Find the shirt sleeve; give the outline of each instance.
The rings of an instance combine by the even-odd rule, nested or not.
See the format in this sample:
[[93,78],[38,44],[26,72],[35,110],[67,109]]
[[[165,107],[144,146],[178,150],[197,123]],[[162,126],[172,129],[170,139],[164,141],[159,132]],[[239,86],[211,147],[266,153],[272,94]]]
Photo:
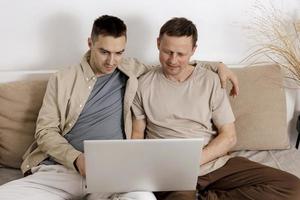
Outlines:
[[150,65],[146,65],[142,63],[138,60],[134,58],[123,58],[120,66],[125,69],[125,70],[130,72],[130,73],[136,77],[139,77],[144,74],[151,70],[154,67]]
[[218,128],[226,124],[231,123],[235,121],[235,118],[225,89],[221,88],[221,86],[219,80],[215,79],[215,83],[213,89],[211,104],[212,108],[212,118],[213,122]]
[[144,119],[146,118],[145,113],[143,106],[142,96],[141,93],[140,88],[139,88],[133,101],[133,104],[131,108],[133,114],[136,119]]
[[200,61],[201,65],[201,67],[202,67],[209,70],[214,72],[217,73],[218,73],[218,65],[222,62],[216,61]]
[[62,102],[58,103],[58,93],[60,85],[58,82],[60,82],[56,74],[53,74],[49,79],[47,87],[42,106],[39,113],[36,124],[36,128],[35,137],[37,143],[40,150],[46,154],[51,156],[57,162],[71,169],[75,169],[73,163],[76,159],[81,153],[81,152],[75,149],[62,135],[62,131],[60,127],[61,120],[61,116],[60,111],[64,107]]

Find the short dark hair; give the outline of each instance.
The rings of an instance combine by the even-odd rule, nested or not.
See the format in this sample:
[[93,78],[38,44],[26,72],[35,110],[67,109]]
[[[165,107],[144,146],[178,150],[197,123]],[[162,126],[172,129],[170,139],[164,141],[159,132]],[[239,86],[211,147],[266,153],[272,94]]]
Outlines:
[[112,36],[116,38],[118,37],[125,36],[126,38],[126,33],[127,29],[125,23],[120,19],[118,17],[106,15],[103,15],[96,19],[93,24],[91,35],[92,40],[95,41],[95,40],[99,35],[108,36]]
[[195,46],[198,38],[197,28],[193,22],[183,17],[176,17],[169,20],[162,26],[160,30],[159,37],[160,38],[165,34],[169,36],[177,36],[179,37],[184,36],[188,36],[186,37],[192,36],[193,42],[193,46]]

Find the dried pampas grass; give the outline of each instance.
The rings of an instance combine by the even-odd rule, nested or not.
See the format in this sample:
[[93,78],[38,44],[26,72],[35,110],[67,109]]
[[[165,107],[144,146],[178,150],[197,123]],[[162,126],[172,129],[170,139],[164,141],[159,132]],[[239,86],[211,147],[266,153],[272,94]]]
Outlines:
[[300,21],[293,21],[290,17],[286,16],[283,12],[277,9],[272,5],[268,7],[261,5],[255,5],[253,15],[254,15],[253,22],[248,25],[243,27],[247,30],[248,37],[256,43],[251,52],[242,62],[247,62],[251,61],[251,64],[260,64],[264,63],[260,61],[262,58],[266,58],[270,61],[277,63],[286,73],[286,77],[294,80],[299,87],[300,85]]

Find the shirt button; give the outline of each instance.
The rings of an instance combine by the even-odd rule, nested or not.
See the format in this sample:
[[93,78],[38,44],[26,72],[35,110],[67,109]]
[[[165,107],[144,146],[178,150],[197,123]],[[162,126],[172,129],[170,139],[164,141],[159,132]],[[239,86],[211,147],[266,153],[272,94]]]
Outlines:
[[86,81],[90,80],[88,79],[90,78],[86,78]]
[[97,78],[94,77],[91,79],[95,80]]
[[91,90],[92,87],[90,86],[87,88]]
[[26,168],[29,168],[31,166],[27,165]]
[[72,123],[69,123],[68,126],[71,127],[72,125]]
[[79,106],[81,109],[82,105],[82,104],[80,104]]

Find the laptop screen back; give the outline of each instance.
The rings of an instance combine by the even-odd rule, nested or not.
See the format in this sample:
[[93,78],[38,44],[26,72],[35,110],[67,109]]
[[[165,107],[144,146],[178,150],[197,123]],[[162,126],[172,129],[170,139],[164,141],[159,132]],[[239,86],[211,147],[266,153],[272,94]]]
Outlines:
[[203,145],[203,139],[147,139],[145,140],[92,140],[84,141],[86,171],[87,191],[93,193],[112,192],[151,191],[165,191],[188,190],[195,190],[199,171],[200,156]]

